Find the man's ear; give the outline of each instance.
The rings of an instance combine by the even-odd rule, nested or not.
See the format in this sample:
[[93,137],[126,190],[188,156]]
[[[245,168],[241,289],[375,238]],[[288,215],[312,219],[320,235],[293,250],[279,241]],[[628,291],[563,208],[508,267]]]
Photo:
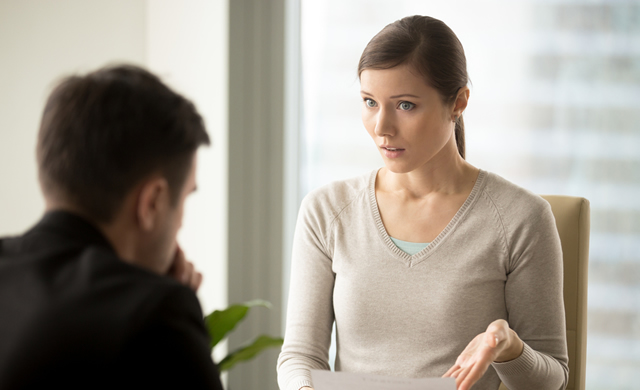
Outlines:
[[155,177],[144,182],[140,188],[136,206],[137,221],[140,228],[145,231],[150,231],[155,228],[170,205],[169,187],[166,179],[159,177]]
[[452,119],[454,121],[463,113],[467,106],[470,94],[470,90],[466,85],[458,90],[455,101],[453,106]]

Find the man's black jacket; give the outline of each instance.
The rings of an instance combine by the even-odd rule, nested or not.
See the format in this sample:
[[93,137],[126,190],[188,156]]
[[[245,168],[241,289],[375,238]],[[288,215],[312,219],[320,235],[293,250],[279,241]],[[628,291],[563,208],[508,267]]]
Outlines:
[[121,261],[103,235],[85,220],[67,212],[48,212],[37,225],[21,237],[0,239],[0,389],[49,388],[147,388],[222,389],[217,370],[210,357],[208,336],[203,324],[202,313],[196,296],[191,290],[167,277],[159,276]]

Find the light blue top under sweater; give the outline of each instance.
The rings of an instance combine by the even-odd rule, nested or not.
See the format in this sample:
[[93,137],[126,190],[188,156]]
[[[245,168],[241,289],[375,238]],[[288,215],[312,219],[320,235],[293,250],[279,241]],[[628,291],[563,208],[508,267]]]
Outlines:
[[404,241],[400,240],[390,237],[394,244],[400,249],[404,252],[410,255],[414,255],[414,254],[419,252],[423,249],[427,247],[430,243],[417,243]]

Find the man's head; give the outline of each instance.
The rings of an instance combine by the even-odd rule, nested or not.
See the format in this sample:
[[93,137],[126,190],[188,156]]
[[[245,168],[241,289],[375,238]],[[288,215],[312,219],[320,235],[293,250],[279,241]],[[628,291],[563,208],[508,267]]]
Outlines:
[[[83,76],[72,76],[65,79],[54,89],[46,103],[38,136],[37,155],[40,183],[48,205],[63,205],[76,211],[100,226],[109,226],[128,208],[141,228],[157,229],[161,224],[164,231],[166,245],[175,245],[175,235],[180,224],[184,199],[194,186],[195,154],[199,146],[208,145],[210,141],[201,118],[192,103],[163,84],[157,77],[145,70],[134,66],[115,66],[101,69]],[[166,197],[168,214],[155,215],[163,206],[155,202],[164,201]],[[149,242],[160,239],[160,234],[155,230]],[[174,215],[174,221],[165,220],[169,215]]]

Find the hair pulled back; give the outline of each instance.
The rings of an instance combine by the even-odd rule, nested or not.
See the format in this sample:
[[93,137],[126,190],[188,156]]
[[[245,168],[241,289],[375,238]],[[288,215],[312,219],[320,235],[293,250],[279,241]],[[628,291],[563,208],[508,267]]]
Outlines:
[[[459,89],[465,87],[468,82],[468,75],[466,67],[466,60],[463,47],[455,34],[445,23],[432,17],[416,15],[406,17],[388,25],[372,38],[365,48],[361,56],[358,67],[358,78],[365,69],[389,69],[406,63],[425,79],[426,83],[438,91],[444,104],[452,104],[455,100]],[[456,118],[455,129],[455,136],[459,154],[465,159],[464,121],[461,115]]]

